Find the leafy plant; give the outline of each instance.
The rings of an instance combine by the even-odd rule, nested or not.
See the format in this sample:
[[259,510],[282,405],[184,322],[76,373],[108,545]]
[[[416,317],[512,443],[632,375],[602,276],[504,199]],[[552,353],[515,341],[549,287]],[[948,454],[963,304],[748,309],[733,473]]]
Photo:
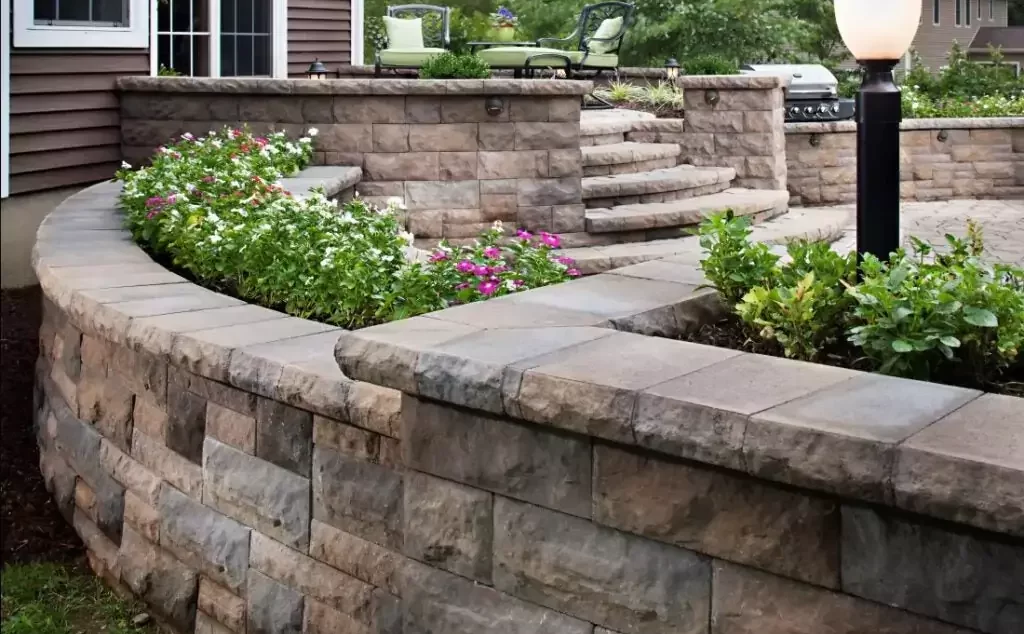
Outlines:
[[173,68],[166,66],[163,64],[159,64],[158,68],[157,75],[163,77],[174,77],[181,76],[183,74]]
[[518,19],[512,11],[502,5],[498,10],[490,14],[491,23],[493,27],[497,28],[510,27],[514,27],[518,26]]
[[661,110],[678,110],[684,108],[684,102],[683,91],[670,82],[665,81],[661,81],[656,84],[644,88],[637,92],[636,97],[641,103],[650,107],[656,111]]
[[699,229],[699,243],[707,254],[701,263],[703,273],[729,306],[735,306],[755,287],[764,285],[774,277],[779,256],[775,255],[765,243],[752,243],[749,239],[751,232],[749,219],[745,217],[736,217],[731,210],[716,214],[703,221]]
[[735,62],[713,54],[703,54],[683,61],[681,65],[683,72],[688,75],[730,75],[739,73],[739,67]]
[[475,55],[446,52],[427,59],[420,69],[419,74],[422,79],[476,79],[489,78],[491,71],[487,62]]
[[629,83],[617,80],[610,83],[607,88],[603,89],[600,94],[614,103],[623,103],[631,101],[644,91],[643,89]]

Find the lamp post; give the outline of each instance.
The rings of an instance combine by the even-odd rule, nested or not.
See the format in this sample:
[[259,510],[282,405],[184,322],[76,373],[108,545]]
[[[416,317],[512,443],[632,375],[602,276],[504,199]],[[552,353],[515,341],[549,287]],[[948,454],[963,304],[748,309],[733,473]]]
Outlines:
[[862,83],[856,99],[857,141],[857,249],[859,258],[869,253],[884,260],[899,247],[900,167],[900,141],[901,101],[899,88],[894,84],[893,69],[909,48],[918,28],[922,10],[921,0],[833,0],[838,29],[845,44],[863,69]]
[[669,58],[665,64],[667,78],[671,81],[674,81],[679,75],[680,65],[678,61],[674,58]]

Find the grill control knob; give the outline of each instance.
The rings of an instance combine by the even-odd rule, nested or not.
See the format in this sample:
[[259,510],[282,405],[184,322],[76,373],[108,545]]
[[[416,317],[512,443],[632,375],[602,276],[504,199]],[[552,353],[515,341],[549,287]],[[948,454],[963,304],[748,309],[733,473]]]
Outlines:
[[827,114],[830,112],[830,108],[828,104],[827,103],[823,103],[818,106],[818,112],[821,114]]
[[804,114],[808,117],[814,116],[815,110],[813,106],[806,106],[804,109]]
[[791,116],[795,117],[799,117],[801,113],[801,110],[799,106],[793,106],[790,108],[790,112]]
[[832,103],[831,109],[832,113],[837,114],[840,112],[840,106],[838,103],[834,103],[833,105]]

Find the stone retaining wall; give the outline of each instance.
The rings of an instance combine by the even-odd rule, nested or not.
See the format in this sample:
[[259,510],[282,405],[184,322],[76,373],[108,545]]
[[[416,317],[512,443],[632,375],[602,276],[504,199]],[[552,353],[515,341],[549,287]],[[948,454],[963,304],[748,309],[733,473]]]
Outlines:
[[[903,121],[901,138],[901,189],[904,200],[943,200],[953,198],[1024,198],[1024,117],[983,119],[924,119]],[[810,205],[852,202],[856,200],[856,123],[849,121],[834,123],[790,123],[785,126],[786,154],[792,203]]]
[[69,198],[41,227],[33,260],[45,295],[36,407],[42,471],[59,507],[85,541],[96,574],[142,598],[162,622],[181,634],[271,633],[756,634],[826,631],[838,634],[1011,634],[1024,626],[1024,456],[1018,439],[1024,416],[1021,400],[647,337],[630,332],[673,334],[711,318],[716,308],[712,291],[696,290],[693,264],[658,262],[351,333],[290,317],[201,289],[156,265],[128,239],[113,205],[117,187],[106,183]]
[[[401,197],[408,207],[408,229],[419,238],[473,239],[497,219],[537,231],[576,232],[584,230],[579,132],[581,96],[591,90],[590,82],[511,80],[344,79],[331,81],[164,78],[120,78],[123,151],[129,161],[145,161],[155,147],[186,131],[199,135],[221,126],[246,124],[256,131],[282,130],[297,138],[311,127],[317,128],[315,163],[362,166],[363,180],[357,191],[374,202]],[[490,97],[499,111],[489,113],[485,104]]]

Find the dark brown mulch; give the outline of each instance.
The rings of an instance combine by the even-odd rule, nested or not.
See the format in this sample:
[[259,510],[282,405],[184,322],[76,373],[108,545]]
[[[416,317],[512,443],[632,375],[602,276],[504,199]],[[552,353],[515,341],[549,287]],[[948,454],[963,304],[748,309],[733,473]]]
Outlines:
[[649,105],[641,102],[624,102],[616,104],[616,108],[647,112],[654,115],[658,118],[663,119],[683,119],[685,110],[681,108],[653,108]]
[[38,352],[38,334],[41,316],[41,295],[38,286],[28,289],[2,290],[0,318],[2,334],[0,341],[0,508],[2,535],[2,564],[41,561],[75,561],[83,554],[81,541],[60,514],[45,487],[39,468],[39,456],[33,428],[33,391],[34,367]]

